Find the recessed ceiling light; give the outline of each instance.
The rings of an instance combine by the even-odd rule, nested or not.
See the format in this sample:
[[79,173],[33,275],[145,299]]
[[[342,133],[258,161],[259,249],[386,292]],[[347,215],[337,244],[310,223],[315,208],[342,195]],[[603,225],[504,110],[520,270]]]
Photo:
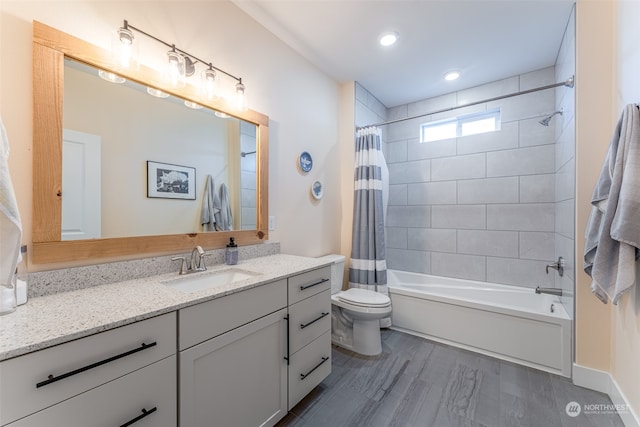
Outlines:
[[459,78],[460,77],[460,73],[456,71],[451,71],[444,75],[445,80],[449,81],[453,81]]
[[385,32],[380,35],[379,40],[380,45],[387,47],[392,45],[396,43],[397,40],[399,35],[397,32],[393,31],[388,31],[390,32]]

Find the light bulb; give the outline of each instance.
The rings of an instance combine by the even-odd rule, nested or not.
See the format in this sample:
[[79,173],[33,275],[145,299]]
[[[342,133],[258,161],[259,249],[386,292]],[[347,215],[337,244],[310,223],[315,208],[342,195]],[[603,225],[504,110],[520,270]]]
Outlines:
[[244,111],[248,109],[246,100],[245,87],[242,83],[241,78],[240,80],[236,85],[236,109],[240,111]]
[[175,87],[184,87],[186,83],[185,80],[185,64],[184,57],[177,52],[176,51],[174,46],[173,49],[167,53],[168,61],[165,77],[168,83]]
[[122,27],[117,30],[112,43],[112,53],[114,57],[113,61],[115,66],[120,69],[139,69],[138,54],[138,45],[134,41],[134,37],[133,33],[126,25],[126,20],[125,22],[125,27]]
[[202,82],[201,84],[202,96],[209,101],[218,99],[220,90],[220,83],[215,71],[210,64],[208,69],[205,69],[202,73]]

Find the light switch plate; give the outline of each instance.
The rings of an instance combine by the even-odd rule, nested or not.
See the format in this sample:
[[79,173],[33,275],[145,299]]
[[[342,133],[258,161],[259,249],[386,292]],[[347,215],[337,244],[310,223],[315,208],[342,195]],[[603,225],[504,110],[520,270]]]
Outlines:
[[276,228],[276,220],[275,216],[269,216],[268,219],[268,230],[271,231],[275,230]]

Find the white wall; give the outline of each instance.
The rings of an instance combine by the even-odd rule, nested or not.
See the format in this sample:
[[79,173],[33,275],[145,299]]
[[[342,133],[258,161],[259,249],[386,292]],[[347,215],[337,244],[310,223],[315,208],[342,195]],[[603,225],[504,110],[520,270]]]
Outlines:
[[[590,199],[611,139],[615,124],[625,104],[640,102],[640,49],[637,43],[640,33],[637,23],[640,19],[640,3],[629,1],[600,1],[578,0],[576,14],[576,239],[576,260],[582,260],[584,245],[584,232],[590,211]],[[576,272],[576,363],[597,373],[601,371],[614,381],[609,388],[614,403],[629,403],[630,408],[620,414],[628,425],[640,425],[640,291],[638,287],[621,298],[617,306],[603,304],[591,294],[589,277],[579,267]]]
[[[32,211],[31,202],[32,89],[31,46],[32,20],[37,20],[105,48],[110,47],[110,33],[122,25],[123,19],[144,30],[198,56],[209,59],[222,68],[242,77],[246,85],[250,108],[270,116],[270,173],[269,214],[276,216],[277,230],[270,232],[270,240],[280,240],[282,252],[314,256],[340,249],[340,158],[338,154],[338,101],[339,89],[337,83],[314,67],[228,1],[203,2],[175,1],[153,1],[129,2],[80,0],[67,2],[47,1],[2,1],[0,37],[5,41],[11,38],[11,45],[4,44],[0,54],[1,88],[0,113],[7,130],[12,150],[10,167],[25,230],[23,242],[30,243]],[[300,151],[309,151],[313,157],[315,167],[308,175],[301,174],[295,165]],[[311,199],[310,185],[317,178],[324,182],[324,198],[319,202]],[[141,51],[142,62],[153,66],[158,59]]]

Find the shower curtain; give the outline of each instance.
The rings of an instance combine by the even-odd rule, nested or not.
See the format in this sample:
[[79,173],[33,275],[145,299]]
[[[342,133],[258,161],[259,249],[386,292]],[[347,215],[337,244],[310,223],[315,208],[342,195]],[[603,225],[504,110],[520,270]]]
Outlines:
[[[386,167],[381,149],[381,143],[380,130],[374,127],[369,127],[358,131],[356,143],[354,208],[351,259],[349,274],[349,286],[372,290],[388,295],[384,230],[383,171]],[[391,325],[390,318],[381,319],[381,327],[387,327]]]

